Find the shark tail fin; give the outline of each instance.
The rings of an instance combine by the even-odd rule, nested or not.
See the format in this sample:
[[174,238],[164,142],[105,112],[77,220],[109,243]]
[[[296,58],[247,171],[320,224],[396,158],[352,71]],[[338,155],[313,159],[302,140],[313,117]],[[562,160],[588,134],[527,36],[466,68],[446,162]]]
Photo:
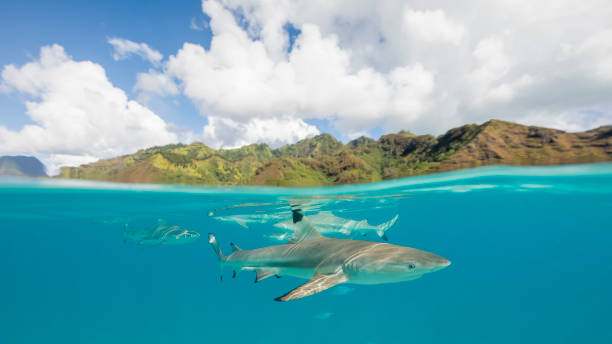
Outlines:
[[225,262],[225,257],[222,253],[220,249],[219,245],[215,237],[212,233],[208,233],[209,239],[209,243],[210,243],[213,250],[216,254],[220,263],[220,277],[221,281],[223,278],[222,271],[223,265],[224,260]]
[[386,235],[386,231],[395,224],[399,216],[399,215],[396,214],[392,219],[377,226],[376,227],[376,232],[383,240],[387,241],[388,239]]
[[210,233],[208,234],[209,238],[209,243],[210,243],[213,250],[216,254],[219,260],[219,261],[223,261],[225,258],[225,257],[221,251],[218,243],[215,237],[212,233]]

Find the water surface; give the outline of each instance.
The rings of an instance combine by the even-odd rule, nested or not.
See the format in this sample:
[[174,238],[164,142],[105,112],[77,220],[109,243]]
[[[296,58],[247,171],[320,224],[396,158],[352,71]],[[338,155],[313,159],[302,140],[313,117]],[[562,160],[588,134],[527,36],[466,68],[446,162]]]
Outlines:
[[[551,167],[491,167],[369,184],[326,188],[194,187],[100,183],[52,180],[0,179],[0,262],[2,277],[0,290],[0,343],[363,343],[543,343],[612,343],[612,163]],[[245,249],[278,244],[282,229],[273,225],[290,216],[291,206],[300,205],[306,216],[329,211],[337,217],[377,225],[400,215],[386,233],[390,243],[418,248],[450,258],[452,266],[410,282],[381,285],[340,285],[314,296],[284,304],[272,300],[306,281],[288,277],[272,278],[253,285],[254,272],[240,272],[235,280],[227,270],[220,282],[218,265],[205,234],[212,231],[228,254],[230,240]],[[204,234],[198,239],[184,244],[143,246],[124,240],[124,227],[153,228],[161,221]],[[233,216],[269,217],[244,225],[219,219]],[[353,232],[350,237],[381,242],[381,238],[371,231],[365,237]],[[329,235],[342,238],[348,237],[338,233]]]

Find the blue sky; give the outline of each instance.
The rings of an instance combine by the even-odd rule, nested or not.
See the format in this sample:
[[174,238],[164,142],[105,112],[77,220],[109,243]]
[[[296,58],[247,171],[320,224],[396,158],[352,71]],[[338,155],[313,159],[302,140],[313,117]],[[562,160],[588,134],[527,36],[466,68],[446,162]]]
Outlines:
[[[192,18],[200,23],[208,18],[201,12],[201,1],[179,1],[170,3],[166,1],[60,1],[24,1],[5,3],[0,14],[0,21],[3,27],[0,31],[0,42],[10,42],[10,49],[6,48],[0,52],[0,65],[14,64],[22,65],[38,55],[40,47],[54,43],[62,45],[75,60],[91,60],[104,66],[109,79],[115,85],[134,97],[132,90],[137,72],[145,72],[149,67],[147,63],[139,59],[128,59],[115,62],[112,57],[112,48],[107,42],[108,37],[125,37],[138,42],[147,42],[165,55],[176,53],[185,41],[197,43],[207,47],[210,43],[211,35],[210,30],[196,31],[189,28]],[[171,122],[181,126],[202,126],[206,124],[206,119],[200,115],[187,99],[181,97],[178,104],[171,102],[152,102],[151,106]],[[28,117],[23,115],[25,111],[22,97],[17,94],[0,94],[0,123],[12,129],[18,129],[26,123],[33,123]]]
[[38,156],[54,171],[61,165],[74,165],[167,143],[201,141],[215,148],[229,148],[262,141],[276,147],[327,131],[345,142],[361,135],[375,137],[400,130],[437,134],[464,123],[479,123],[495,118],[577,132],[612,123],[612,61],[612,24],[612,6],[606,1],[517,1],[505,3],[440,1],[432,4],[415,1],[351,1],[322,2],[299,0],[275,2],[247,0],[89,2],[85,1],[28,1],[3,4],[0,13],[0,70],[0,154],[26,154]]

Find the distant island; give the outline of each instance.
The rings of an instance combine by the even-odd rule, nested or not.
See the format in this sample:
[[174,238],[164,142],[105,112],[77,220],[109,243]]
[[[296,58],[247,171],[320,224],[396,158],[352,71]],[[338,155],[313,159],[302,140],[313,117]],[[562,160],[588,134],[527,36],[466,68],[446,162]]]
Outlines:
[[437,137],[430,135],[415,135],[407,131],[382,136],[377,141],[367,137],[361,137],[344,144],[328,134],[323,134],[275,149],[265,144],[253,144],[236,149],[214,150],[201,143],[167,145],[145,149],[132,154],[76,167],[63,167],[58,177],[104,181],[140,183],[159,183],[205,185],[321,186],[372,182],[397,178],[490,165],[553,165],[612,161],[612,126],[605,126],[579,133],[568,133],[563,131],[496,120],[490,120],[481,125],[471,124],[455,128]]
[[47,176],[44,165],[35,157],[27,156],[0,156],[0,176],[14,176],[37,177],[45,177]]

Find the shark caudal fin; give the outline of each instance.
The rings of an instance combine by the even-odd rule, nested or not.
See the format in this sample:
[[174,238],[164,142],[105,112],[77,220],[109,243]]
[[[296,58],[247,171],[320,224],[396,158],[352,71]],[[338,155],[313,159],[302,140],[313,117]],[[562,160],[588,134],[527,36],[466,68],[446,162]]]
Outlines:
[[216,239],[212,233],[208,233],[209,239],[209,243],[210,243],[213,250],[217,256],[220,264],[219,266],[220,268],[220,278],[222,281],[223,277],[222,273],[223,267],[223,262],[224,262],[226,258],[222,253],[220,249],[219,245]]
[[386,235],[386,231],[395,224],[399,216],[399,215],[396,214],[392,219],[377,226],[376,227],[376,232],[383,240],[388,241],[388,239]]
[[210,243],[213,250],[217,256],[219,260],[219,261],[223,261],[225,258],[221,251],[218,243],[216,239],[212,233],[208,233],[209,239],[209,243]]

